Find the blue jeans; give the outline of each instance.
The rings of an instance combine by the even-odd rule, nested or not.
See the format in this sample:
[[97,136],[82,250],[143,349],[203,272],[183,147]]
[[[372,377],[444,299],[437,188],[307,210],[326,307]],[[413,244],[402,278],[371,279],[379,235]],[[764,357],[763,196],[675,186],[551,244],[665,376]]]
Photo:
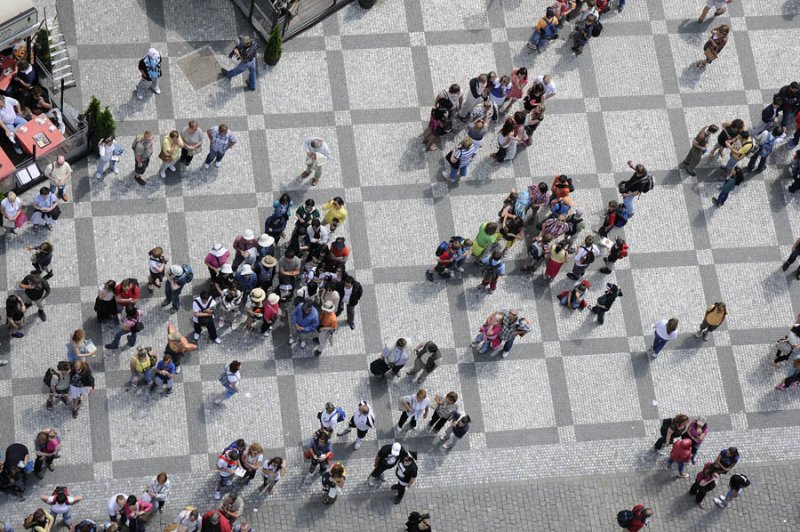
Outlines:
[[667,344],[668,340],[662,338],[655,332],[652,349],[655,354],[659,354],[663,347]]
[[131,375],[130,381],[131,385],[139,385],[143,379],[145,383],[151,383],[153,379],[153,369],[152,367],[141,373],[135,373]]
[[51,183],[50,186],[50,191],[51,193],[55,193],[59,199],[63,200],[64,194],[65,186],[57,186]]
[[242,73],[246,70],[249,70],[248,87],[251,89],[255,90],[256,86],[257,69],[256,66],[256,59],[246,62],[240,62],[237,66],[232,69],[227,71],[226,77],[230,79]]
[[467,171],[468,165],[467,165],[456,168],[451,168],[449,175],[450,180],[454,182],[458,180],[458,176],[464,177],[467,175]]
[[[26,124],[27,120],[17,115],[11,124],[5,124],[8,129],[13,132],[19,127]],[[13,143],[15,147],[21,147],[15,137]]]
[[224,385],[226,391],[224,395],[223,400],[226,400],[230,398],[235,394],[238,392],[229,385]]
[[226,152],[218,152],[211,148],[205,160],[205,164],[210,165],[212,161],[221,162]]
[[171,283],[168,280],[164,285],[166,300],[171,301],[172,305],[175,310],[180,310],[180,295],[183,287],[176,289],[172,289]]
[[54,520],[54,525],[59,515],[63,516],[62,517],[63,523],[68,526],[71,524],[72,518],[72,509],[70,506],[63,514],[53,514]]
[[515,340],[517,336],[515,336],[505,342],[503,346],[503,352],[507,353],[510,352],[513,346]]
[[163,378],[160,376],[155,376],[154,379],[155,383],[160,386],[162,385],[166,385],[168,390],[172,390],[173,386],[173,379],[169,378]]
[[[749,171],[753,171],[758,161],[757,171],[760,172],[764,170],[767,163],[767,159],[771,153],[766,155],[767,156],[762,156],[759,151],[750,158],[747,168]],[[760,161],[757,160],[760,158]]]
[[[684,471],[687,463],[685,462],[679,462],[678,465],[678,473],[682,475]],[[674,463],[672,459],[670,459],[672,458],[668,459],[668,464],[671,469],[672,464]]]
[[729,195],[729,191],[723,190],[718,194],[717,199],[717,205],[720,206],[724,205]]
[[119,328],[116,333],[110,345],[115,349],[119,347],[122,337],[129,334],[127,342],[128,346],[133,347],[136,342],[137,334],[134,330],[129,331]]
[[626,0],[618,0],[618,8],[620,9],[624,8]]
[[623,198],[623,202],[631,217],[634,214],[635,210],[634,205],[634,201],[636,197],[635,195],[625,195]]
[[98,159],[96,167],[96,174],[101,176],[104,174],[106,163],[109,163],[109,170],[113,171],[116,167],[117,161],[112,160],[108,160]]

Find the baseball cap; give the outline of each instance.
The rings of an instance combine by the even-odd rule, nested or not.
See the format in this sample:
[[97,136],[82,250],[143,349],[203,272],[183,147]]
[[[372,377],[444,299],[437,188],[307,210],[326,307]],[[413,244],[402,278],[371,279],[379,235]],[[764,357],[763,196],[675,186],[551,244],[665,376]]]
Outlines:
[[402,445],[398,442],[397,442],[392,445],[391,454],[393,456],[399,456],[401,451]]

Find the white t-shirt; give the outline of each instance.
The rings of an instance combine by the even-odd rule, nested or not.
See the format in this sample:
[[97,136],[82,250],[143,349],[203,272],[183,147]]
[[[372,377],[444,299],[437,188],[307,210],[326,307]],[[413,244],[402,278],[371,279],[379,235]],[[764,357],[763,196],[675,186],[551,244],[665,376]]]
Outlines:
[[228,370],[226,368],[226,373],[229,384],[233,386],[237,386],[241,379],[239,370],[238,372],[232,373]]
[[202,519],[199,514],[197,520],[192,521],[190,517],[191,511],[184,509],[178,515],[175,521],[176,524],[185,526],[187,528],[187,532],[196,532],[201,528],[202,524]]
[[430,401],[427,397],[420,401],[417,399],[416,395],[409,395],[403,397],[404,402],[410,405],[412,409],[408,414],[412,417],[419,418],[423,414],[425,409],[429,406]]
[[243,462],[250,466],[254,468],[263,462],[263,454],[258,454],[254,456],[250,454],[245,453],[242,457],[243,458]]
[[117,504],[116,499],[120,496],[126,499],[125,495],[120,493],[113,496],[109,499],[108,506],[108,513],[110,517],[114,515],[122,510],[122,506]]
[[656,334],[660,337],[665,340],[673,340],[678,337],[678,333],[677,329],[670,334],[668,334],[666,330],[667,320],[665,319],[657,322],[653,324]]
[[4,107],[0,111],[0,120],[7,125],[12,125],[17,116],[15,109],[14,110],[15,106],[19,106],[19,102],[15,99],[7,96],[5,98],[5,103]]
[[218,470],[220,477],[226,477],[231,476],[235,472],[238,467],[238,464],[231,464],[227,461],[220,458],[217,463]]
[[347,306],[349,302],[353,289],[353,287],[348,288],[344,286],[342,301],[343,306]]
[[199,297],[198,297],[193,300],[192,308],[193,312],[192,320],[194,323],[198,323],[199,319],[194,313],[198,312],[202,312],[209,309],[213,310],[217,304],[213,298],[209,298],[209,300],[204,303],[202,303]]
[[162,269],[165,263],[160,260],[149,258],[148,260],[148,264],[150,272],[154,274],[162,273],[165,271]]
[[13,202],[10,201],[9,198],[4,198],[0,204],[5,215],[9,218],[16,218],[17,215],[22,206],[22,202],[20,198],[18,198]]
[[338,414],[334,408],[333,412],[329,413],[324,410],[321,412],[320,419],[321,424],[324,428],[334,430],[339,421],[338,418]]
[[548,84],[544,84],[544,75],[538,75],[534,81],[542,84],[545,90],[544,94],[544,98],[547,99],[556,95],[557,91],[557,87],[553,80]]

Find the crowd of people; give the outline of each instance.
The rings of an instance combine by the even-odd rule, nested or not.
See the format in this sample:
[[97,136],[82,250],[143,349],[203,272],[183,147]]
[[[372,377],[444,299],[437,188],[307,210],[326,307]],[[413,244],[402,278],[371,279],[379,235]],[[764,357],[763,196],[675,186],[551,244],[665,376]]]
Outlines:
[[[191,300],[192,342],[174,324],[167,324],[163,353],[151,347],[137,347],[137,336],[147,325],[139,305],[142,296],[139,278],[110,279],[99,286],[94,308],[98,322],[114,322],[115,331],[104,352],[120,349],[123,338],[131,349],[129,390],[158,389],[170,396],[184,357],[196,350],[205,330],[211,343],[222,344],[219,332],[227,327],[231,334],[271,336],[279,327],[288,331],[288,349],[322,356],[340,333],[340,316],[352,330],[363,288],[349,269],[350,247],[339,230],[349,217],[343,197],[333,196],[318,207],[314,199],[281,194],[260,233],[246,227],[229,246],[215,242],[202,260],[210,279]],[[477,269],[481,288],[493,294],[507,272],[507,253],[518,241],[528,254],[520,270],[532,274],[544,266],[539,282],[552,283],[571,259],[570,285],[554,296],[566,316],[589,309],[599,327],[627,288],[607,281],[592,304],[592,283],[585,277],[594,263],[601,274],[612,275],[617,261],[626,259],[633,248],[618,231],[635,219],[636,204],[658,185],[642,163],[626,162],[634,174],[618,184],[619,199],[611,201],[594,225],[576,200],[574,179],[562,174],[508,193],[495,218],[480,223],[474,238],[454,236],[435,246],[435,264],[425,273],[428,281],[466,277],[468,268]],[[490,131],[497,129],[497,144],[491,156],[495,164],[507,163],[534,141],[534,135],[544,122],[547,101],[558,93],[552,74],[530,76],[524,66],[504,75],[483,72],[470,79],[464,92],[456,82],[437,94],[422,141],[427,150],[437,150],[443,139],[464,133],[444,157],[443,178],[454,186],[464,177]],[[678,167],[694,178],[701,161],[721,159],[719,193],[711,199],[718,209],[749,176],[762,172],[794,122],[798,126],[787,146],[793,150],[800,139],[800,83],[792,82],[779,89],[751,129],[741,117],[702,127]],[[456,390],[431,395],[421,383],[444,362],[436,341],[401,337],[387,344],[368,369],[376,379],[395,381],[403,370],[420,385],[415,393],[401,397],[397,430],[430,431],[447,451],[468,435],[471,423]],[[262,479],[256,491],[270,496],[289,467],[282,456],[266,457],[261,443],[236,439],[218,455],[214,495],[219,507],[205,512],[185,506],[175,518],[173,531],[248,532],[242,492],[258,474]],[[356,451],[377,422],[370,403],[362,399],[348,416],[343,406],[328,401],[317,414],[318,423],[304,451],[311,475],[319,472],[324,504],[333,504],[341,494],[347,479],[345,464],[334,460],[333,441],[355,432],[352,447]],[[55,360],[44,376],[48,410],[63,402],[75,418],[96,387],[90,362],[99,349],[80,327],[68,339],[65,360]],[[194,119],[183,130],[166,133],[159,141],[160,177],[190,166],[209,140],[203,168],[220,167],[226,153],[237,145],[236,135],[223,123],[203,131]],[[608,0],[559,0],[537,21],[527,47],[540,54],[567,24],[575,23],[570,35],[576,55],[602,31],[601,16],[612,8]],[[39,320],[46,321],[45,303],[51,292],[54,246],[46,241],[30,248],[32,269],[6,301],[6,320],[13,338],[25,336],[27,310],[36,305]],[[0,487],[24,499],[27,473],[43,478],[45,469],[52,471],[62,449],[59,432],[48,427],[36,435],[33,455],[22,442],[7,447],[0,477]],[[663,420],[654,452],[670,447],[666,468],[677,464],[677,477],[686,478],[710,429],[705,418],[679,414]],[[162,511],[170,491],[170,479],[161,471],[141,495],[114,494],[109,501],[107,532],[121,526],[144,532],[151,514]],[[194,283],[194,266],[172,261],[162,245],[148,251],[145,288],[152,294],[163,289],[162,307],[179,312],[183,290]],[[470,344],[479,354],[509,356],[517,337],[524,337],[534,325],[517,308],[491,311]],[[713,498],[716,505],[724,509],[751,484],[746,475],[732,472],[739,460],[739,450],[730,446],[702,465],[689,489],[699,507],[724,475],[730,474],[727,494]],[[418,455],[408,442],[395,441],[380,447],[367,482],[374,487],[393,469],[396,504],[419,476]],[[61,156],[44,170],[50,185],[39,190],[33,201],[32,228],[54,230],[73,170]],[[24,527],[49,532],[58,516],[72,527],[72,507],[82,499],[61,486],[40,499],[46,505],[26,518]],[[775,386],[780,391],[800,385],[800,315],[788,334],[777,341],[774,365],[788,362],[792,372]],[[300,177],[317,186],[333,153],[324,139],[312,136],[303,141],[304,167]],[[223,367],[218,380],[224,389],[213,404],[221,408],[242,389],[244,363],[233,359]],[[143,185],[157,136],[145,130],[131,145],[135,181]],[[100,140],[95,177],[103,179],[107,171],[118,173],[124,148],[113,138]],[[654,361],[679,333],[679,318],[669,317],[653,323],[652,346],[646,351]],[[136,96],[143,99],[147,88],[159,95],[160,53],[151,48],[138,66],[142,75]],[[694,338],[702,342],[725,321],[729,309],[724,301],[708,304]],[[3,225],[11,235],[28,222],[22,202],[12,191],[2,201]],[[726,44],[731,27],[723,24],[713,30],[698,68],[712,64]],[[617,515],[621,527],[638,531],[654,513],[643,504]],[[790,164],[790,193],[800,188],[800,150]],[[233,54],[253,62],[254,41],[243,38]],[[719,16],[729,1],[709,0],[698,21],[702,23],[712,7]],[[255,88],[255,67],[243,66],[222,73],[229,78],[250,69],[249,88]],[[419,531],[430,528],[430,517],[416,513],[412,520]],[[87,518],[73,526],[81,532],[93,532],[99,525]],[[782,268],[786,272],[800,254],[800,238]]]

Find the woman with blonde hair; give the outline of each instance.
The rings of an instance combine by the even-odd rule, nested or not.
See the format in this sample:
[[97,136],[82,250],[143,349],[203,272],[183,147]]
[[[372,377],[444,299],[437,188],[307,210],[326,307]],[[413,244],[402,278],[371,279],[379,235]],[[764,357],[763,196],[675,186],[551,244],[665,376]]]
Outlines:
[[166,179],[166,170],[176,171],[175,163],[181,158],[181,150],[185,146],[180,134],[177,130],[173,130],[169,134],[164,136],[162,140],[161,151],[159,154],[159,158],[162,162],[161,166],[159,170],[159,174],[162,179]]
[[90,356],[95,356],[97,349],[94,343],[86,337],[84,329],[80,328],[73,332],[70,341],[67,345],[67,361],[72,362]]
[[726,45],[730,31],[730,27],[724,24],[713,29],[711,35],[703,48],[705,56],[704,60],[699,61],[696,65],[698,69],[704,69],[715,60],[718,58],[718,55]]

